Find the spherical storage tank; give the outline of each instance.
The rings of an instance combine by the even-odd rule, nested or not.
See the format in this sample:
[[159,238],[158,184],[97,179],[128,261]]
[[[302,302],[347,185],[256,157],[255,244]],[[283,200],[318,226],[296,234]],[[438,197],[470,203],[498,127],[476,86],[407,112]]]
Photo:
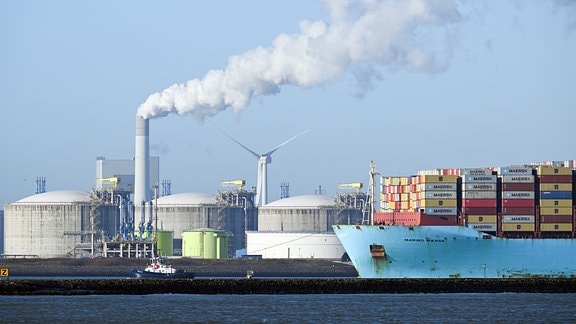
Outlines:
[[[42,193],[30,196],[4,206],[5,212],[5,218],[4,255],[9,256],[36,256],[45,258],[75,256],[75,248],[77,244],[90,242],[92,227],[90,216],[92,206],[90,193],[81,191],[69,190],[63,190]],[[94,230],[99,234],[108,235],[113,234],[115,228],[114,222],[116,218],[117,208],[105,206],[99,206],[96,210],[94,222]]]
[[183,256],[196,258],[209,259],[218,259],[227,258],[228,254],[228,241],[226,232],[208,228],[198,229],[199,230],[186,231],[182,233],[183,247],[182,252]]

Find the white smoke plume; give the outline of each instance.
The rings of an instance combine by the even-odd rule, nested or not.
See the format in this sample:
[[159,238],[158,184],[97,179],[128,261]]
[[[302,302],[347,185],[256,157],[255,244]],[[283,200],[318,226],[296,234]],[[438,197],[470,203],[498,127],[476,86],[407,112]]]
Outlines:
[[[453,0],[342,0],[338,1],[325,1],[331,17],[331,22],[303,20],[300,24],[300,31],[296,34],[279,34],[270,47],[259,47],[229,58],[228,65],[222,70],[211,70],[201,79],[192,79],[183,84],[175,84],[164,90],[150,95],[138,109],[138,115],[148,119],[166,116],[169,112],[181,115],[189,114],[200,121],[230,107],[236,112],[246,107],[254,96],[270,95],[279,93],[282,85],[293,85],[306,88],[324,84],[342,78],[351,65],[376,64],[394,68],[399,67],[418,72],[433,73],[444,71],[448,66],[441,57],[450,55],[443,52],[449,45],[434,50],[434,43],[439,41],[438,31],[448,33],[450,27],[462,19]],[[370,85],[371,81],[359,78],[359,83]]]

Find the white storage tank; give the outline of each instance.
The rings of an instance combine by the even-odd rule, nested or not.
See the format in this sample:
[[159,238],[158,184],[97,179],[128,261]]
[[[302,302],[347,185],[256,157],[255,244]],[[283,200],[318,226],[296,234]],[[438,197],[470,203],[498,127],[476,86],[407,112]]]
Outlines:
[[[4,218],[4,255],[9,256],[34,256],[45,258],[74,256],[75,244],[91,242],[91,223],[90,219],[91,201],[91,195],[87,192],[71,190],[62,190],[42,193],[30,196],[4,206],[5,213]],[[97,210],[95,221],[95,231],[99,235],[111,235],[114,230],[114,221],[117,212],[115,207],[101,206]]]

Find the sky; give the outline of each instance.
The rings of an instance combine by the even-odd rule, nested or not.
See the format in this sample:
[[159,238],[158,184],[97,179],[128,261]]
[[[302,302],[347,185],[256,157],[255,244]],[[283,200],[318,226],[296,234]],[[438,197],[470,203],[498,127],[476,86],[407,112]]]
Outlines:
[[540,161],[576,159],[575,132],[576,103],[576,0],[506,1],[433,0],[387,1],[262,1],[60,1],[0,1],[0,153],[0,202],[4,205],[35,194],[37,177],[46,177],[46,190],[91,190],[96,184],[96,158],[132,159],[134,155],[134,127],[136,114],[150,118],[151,155],[160,156],[160,179],[170,180],[172,193],[196,192],[213,193],[223,189],[220,181],[244,179],[248,189],[257,185],[257,159],[219,131],[218,127],[253,151],[264,153],[305,130],[312,129],[275,152],[268,168],[268,202],[280,199],[280,183],[288,183],[290,196],[323,193],[331,196],[339,192],[338,183],[362,182],[367,186],[370,161],[381,175],[411,175],[426,169],[505,166]]

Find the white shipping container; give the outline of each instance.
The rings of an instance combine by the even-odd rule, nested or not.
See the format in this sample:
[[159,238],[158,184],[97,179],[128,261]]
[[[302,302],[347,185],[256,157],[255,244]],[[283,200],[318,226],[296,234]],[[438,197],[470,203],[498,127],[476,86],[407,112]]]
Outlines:
[[490,183],[496,183],[497,179],[497,175],[469,175],[462,178],[465,183],[475,182]]
[[496,183],[468,183],[464,185],[464,190],[469,191],[496,191],[497,187]]
[[497,224],[495,223],[469,223],[468,222],[467,227],[472,228],[479,231],[496,232],[497,228]]
[[460,169],[460,175],[468,176],[469,175],[475,176],[478,175],[492,175],[492,170],[487,168],[463,168],[465,169]]
[[502,198],[509,199],[534,199],[534,192],[532,191],[503,191],[502,194]]
[[435,182],[433,183],[422,183],[417,185],[418,192],[419,191],[429,191],[427,190],[434,191],[453,191],[457,190],[457,184],[455,183],[449,183]]
[[465,199],[496,199],[497,197],[497,193],[494,189],[494,191],[481,191],[467,190],[462,192],[462,197]]
[[505,223],[534,223],[535,219],[535,215],[503,215],[502,218],[502,222]]
[[504,167],[499,168],[499,174],[504,175],[532,175],[533,168],[528,166],[508,166]]
[[502,182],[505,183],[533,183],[534,181],[534,176],[532,175],[506,175],[502,176]]
[[425,197],[427,198],[440,199],[453,199],[457,198],[456,191],[426,191],[425,193]]

